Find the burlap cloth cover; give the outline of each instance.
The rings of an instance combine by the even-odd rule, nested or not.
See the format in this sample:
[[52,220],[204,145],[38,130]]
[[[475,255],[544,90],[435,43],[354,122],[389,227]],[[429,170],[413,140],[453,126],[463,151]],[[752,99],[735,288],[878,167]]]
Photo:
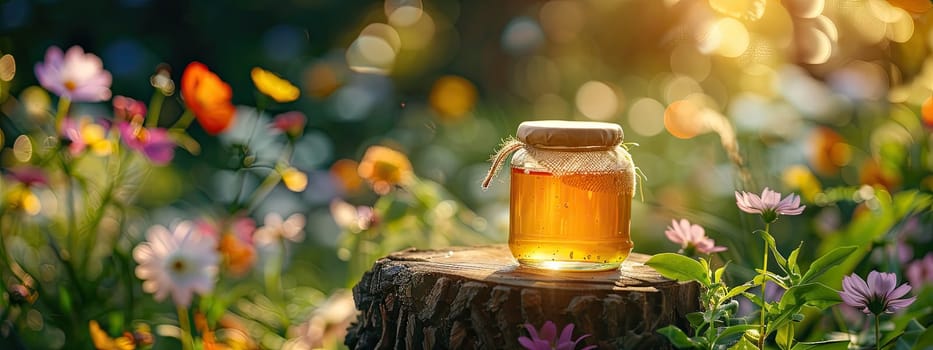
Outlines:
[[491,157],[492,165],[482,184],[483,189],[487,188],[507,156],[520,149],[527,151],[526,165],[543,169],[557,177],[565,184],[589,191],[622,193],[630,196],[634,195],[635,183],[635,170],[631,155],[621,145],[623,133],[621,127],[615,124],[595,122],[549,121],[534,121],[520,123],[516,138],[510,138],[504,141],[497,152]]

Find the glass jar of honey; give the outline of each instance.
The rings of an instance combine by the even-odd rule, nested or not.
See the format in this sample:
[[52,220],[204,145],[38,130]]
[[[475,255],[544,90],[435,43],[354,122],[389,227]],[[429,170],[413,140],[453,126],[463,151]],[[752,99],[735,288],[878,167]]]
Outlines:
[[[599,122],[533,121],[520,124],[515,139],[508,141],[497,154],[496,163],[501,163],[506,155],[514,151],[511,164],[509,248],[521,265],[536,268],[575,271],[594,271],[615,269],[627,258],[633,246],[630,234],[631,203],[635,185],[634,165],[631,156],[621,145],[623,134],[620,125]],[[491,171],[484,186],[488,185],[488,181],[495,171]]]

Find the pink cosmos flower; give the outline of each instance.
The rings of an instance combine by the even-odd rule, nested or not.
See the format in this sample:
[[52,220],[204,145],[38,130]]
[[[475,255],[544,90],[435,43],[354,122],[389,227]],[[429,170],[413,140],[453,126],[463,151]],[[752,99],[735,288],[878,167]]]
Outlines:
[[807,206],[800,205],[800,198],[795,194],[791,194],[781,200],[781,193],[765,188],[760,197],[756,194],[747,192],[735,192],[736,199],[738,208],[746,213],[755,214],[761,214],[763,219],[767,223],[771,223],[778,219],[778,215],[800,215]]
[[672,225],[668,226],[665,234],[670,241],[681,245],[681,252],[687,255],[693,255],[694,250],[704,254],[708,254],[720,252],[727,250],[727,247],[715,246],[714,240],[706,236],[704,228],[696,224],[691,224],[687,219],[681,219],[680,221],[672,220]]
[[305,114],[299,111],[293,111],[280,114],[274,117],[272,124],[272,128],[282,132],[289,136],[291,138],[298,138],[304,130],[306,122],[306,118]]
[[162,128],[146,128],[136,123],[119,122],[118,127],[120,131],[121,137],[128,147],[141,153],[154,164],[161,165],[167,164],[174,158],[174,150],[175,144],[169,135],[167,130]]
[[97,102],[106,100],[111,97],[110,87],[112,82],[111,74],[103,68],[101,59],[96,55],[87,53],[79,46],[73,46],[64,53],[55,45],[46,50],[45,61],[36,64],[35,73],[40,85],[59,96],[77,102]]
[[933,283],[933,253],[927,253],[923,258],[912,262],[907,266],[906,273],[907,277],[911,284],[915,286],[921,286]]
[[[580,341],[589,336],[588,334],[582,336],[575,340],[572,339],[574,324],[567,324],[563,329],[559,337],[557,335],[557,327],[553,322],[548,321],[541,327],[540,332],[536,330],[533,325],[526,323],[525,326],[529,333],[530,337],[523,336],[518,338],[519,343],[526,349],[531,350],[574,350]],[[596,349],[596,345],[591,345],[583,348],[582,350]]]
[[905,308],[915,301],[917,297],[904,298],[911,289],[908,282],[896,288],[897,282],[895,273],[884,273],[876,271],[871,271],[868,276],[867,283],[854,273],[843,278],[842,284],[843,290],[839,292],[840,296],[846,304],[860,310],[864,313],[878,315],[885,313],[891,314],[900,309]]
[[135,275],[143,281],[142,290],[148,293],[153,293],[156,301],[162,301],[170,294],[175,305],[189,307],[195,293],[203,295],[209,293],[214,289],[220,258],[217,251],[217,240],[195,229],[191,222],[185,221],[178,224],[172,231],[160,225],[153,226],[146,234],[147,240],[133,249],[133,258],[139,264],[135,270]]
[[112,102],[114,110],[115,119],[124,121],[141,123],[142,119],[144,119],[146,115],[147,109],[146,105],[141,101],[127,97],[118,95],[113,98]]

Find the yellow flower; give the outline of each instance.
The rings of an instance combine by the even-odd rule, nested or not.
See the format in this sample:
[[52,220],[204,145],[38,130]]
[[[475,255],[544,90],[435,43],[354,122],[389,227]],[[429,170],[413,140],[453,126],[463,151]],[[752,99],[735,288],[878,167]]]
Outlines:
[[14,186],[6,195],[5,201],[12,209],[19,210],[31,216],[35,216],[40,212],[42,207],[39,198],[31,191],[29,186]]
[[296,100],[300,94],[300,90],[288,81],[271,72],[258,67],[254,67],[251,72],[251,77],[254,84],[259,91],[270,97],[277,102],[282,103],[290,102]]
[[294,192],[299,192],[304,191],[308,183],[308,179],[306,174],[295,168],[290,167],[281,171],[282,180],[286,187],[290,190]]
[[802,197],[810,201],[813,201],[816,195],[822,191],[821,184],[814,174],[804,165],[793,165],[785,170],[782,175],[784,183],[788,188],[800,190]]
[[413,179],[413,175],[412,166],[408,158],[405,154],[383,146],[372,146],[368,148],[363,157],[358,168],[358,172],[360,176],[370,182],[375,192],[381,195],[387,194],[395,184],[405,184],[409,182]]

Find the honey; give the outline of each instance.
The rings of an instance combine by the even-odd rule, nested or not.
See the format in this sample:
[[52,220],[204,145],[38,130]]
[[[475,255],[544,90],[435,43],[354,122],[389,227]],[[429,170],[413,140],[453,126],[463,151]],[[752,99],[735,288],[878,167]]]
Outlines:
[[594,271],[615,269],[627,258],[633,246],[630,236],[631,193],[617,191],[613,185],[619,180],[620,173],[585,173],[571,174],[558,177],[548,172],[512,166],[511,177],[509,247],[520,264],[543,269]]

